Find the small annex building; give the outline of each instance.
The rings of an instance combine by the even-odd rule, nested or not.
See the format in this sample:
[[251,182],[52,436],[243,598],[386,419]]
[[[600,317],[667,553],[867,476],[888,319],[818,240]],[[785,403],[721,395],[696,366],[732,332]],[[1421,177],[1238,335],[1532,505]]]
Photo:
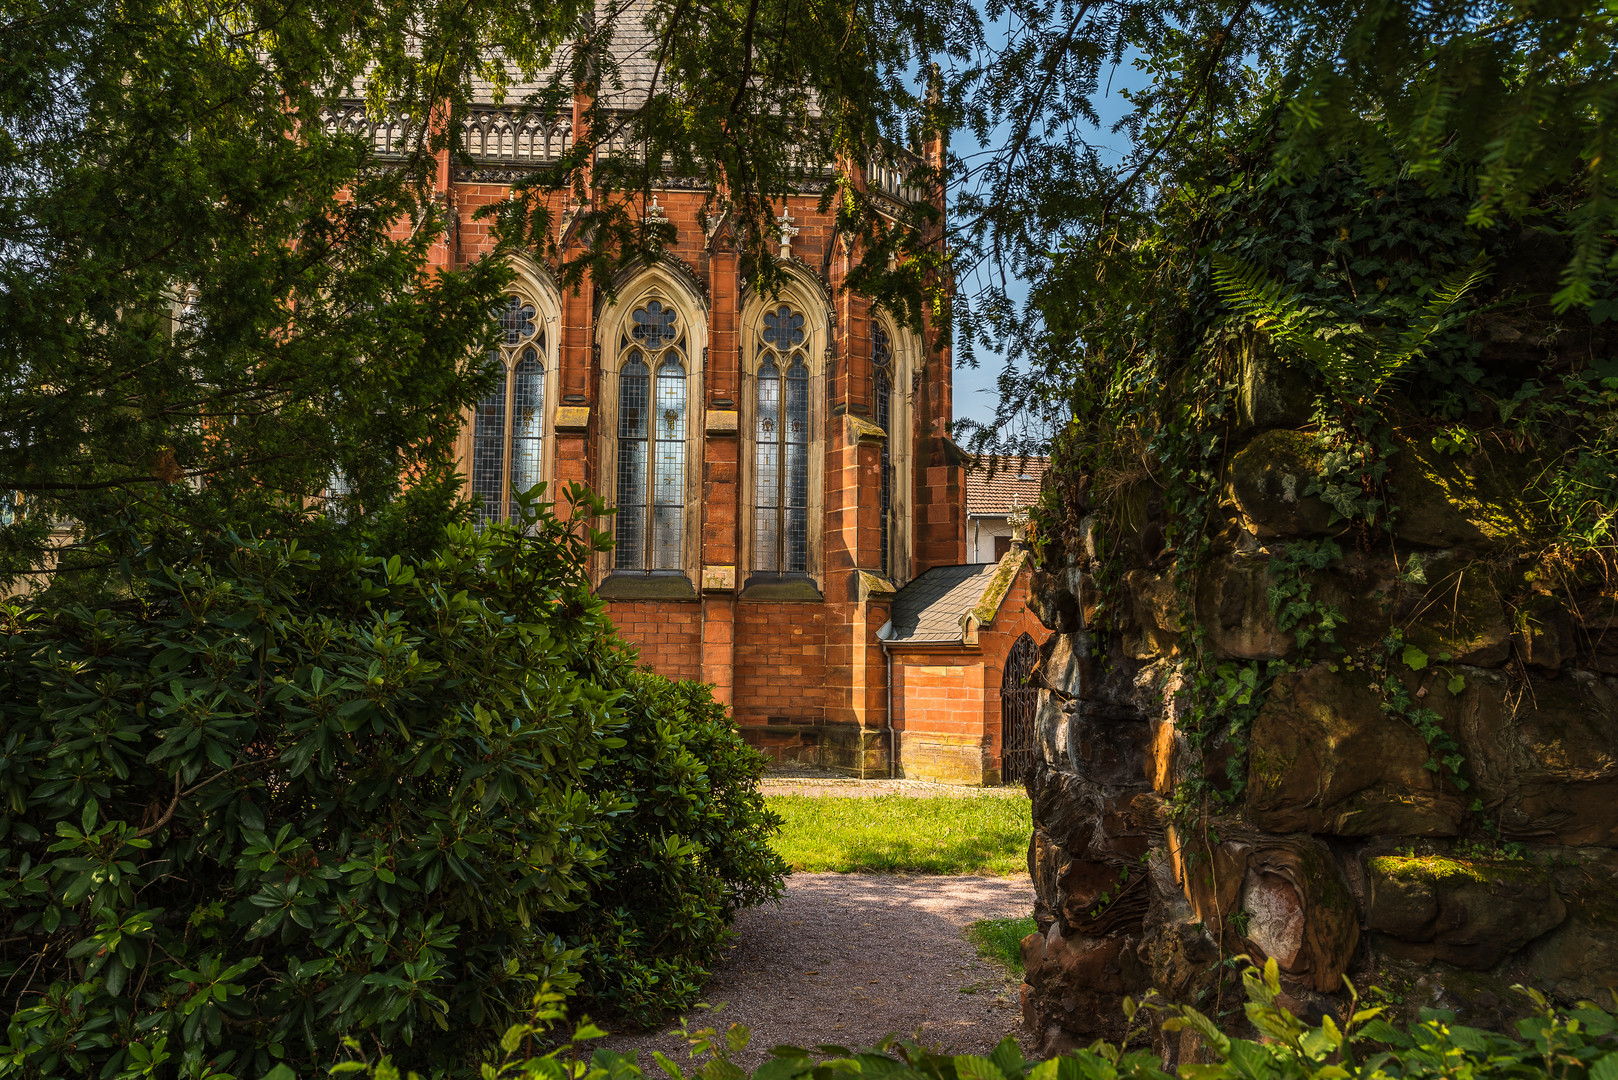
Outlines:
[[896,776],[937,782],[988,785],[1019,782],[1034,758],[1033,719],[1037,689],[1028,685],[1044,629],[1027,605],[1032,553],[1021,540],[996,562],[935,567],[920,575],[897,594],[891,607],[891,619],[877,633],[888,657],[894,712],[890,723]]

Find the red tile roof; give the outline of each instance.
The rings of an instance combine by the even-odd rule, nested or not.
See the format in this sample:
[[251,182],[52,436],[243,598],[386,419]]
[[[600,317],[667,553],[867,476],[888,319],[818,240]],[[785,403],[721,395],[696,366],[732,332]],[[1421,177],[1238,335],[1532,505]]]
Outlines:
[[968,470],[966,488],[966,508],[969,515],[1003,516],[1018,507],[1028,507],[1037,503],[1043,477],[1049,465],[1049,458],[1011,456],[986,456],[978,459],[979,464]]

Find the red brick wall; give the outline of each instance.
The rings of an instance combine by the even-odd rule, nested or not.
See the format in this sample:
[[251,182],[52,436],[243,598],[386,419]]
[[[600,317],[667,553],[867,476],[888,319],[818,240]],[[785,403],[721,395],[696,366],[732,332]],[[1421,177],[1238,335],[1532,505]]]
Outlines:
[[826,641],[827,605],[810,603],[736,603],[735,612],[733,710],[739,726],[763,724],[773,717],[800,722],[819,722],[825,718],[827,683]]
[[895,698],[895,729],[908,734],[940,735],[963,739],[980,738],[984,732],[984,664],[981,656],[965,652],[954,655],[912,654],[895,660],[893,667]]
[[701,679],[701,655],[702,629],[699,604],[695,602],[667,601],[611,601],[607,606],[609,615],[625,639],[639,648],[641,662],[659,674],[678,679]]

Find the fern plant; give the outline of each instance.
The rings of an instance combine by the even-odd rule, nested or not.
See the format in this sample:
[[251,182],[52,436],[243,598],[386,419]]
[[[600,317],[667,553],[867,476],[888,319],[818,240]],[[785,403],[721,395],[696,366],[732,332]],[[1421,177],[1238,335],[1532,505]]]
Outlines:
[[1273,279],[1261,269],[1229,255],[1217,253],[1212,256],[1214,286],[1221,299],[1258,330],[1264,331],[1280,353],[1308,362],[1346,396],[1357,397],[1363,404],[1375,400],[1437,337],[1458,325],[1469,312],[1461,303],[1488,275],[1487,260],[1481,254],[1461,271],[1448,277],[1428,296],[1414,317],[1406,320],[1391,310],[1375,329],[1359,321],[1343,322],[1327,309],[1303,303],[1298,290]]

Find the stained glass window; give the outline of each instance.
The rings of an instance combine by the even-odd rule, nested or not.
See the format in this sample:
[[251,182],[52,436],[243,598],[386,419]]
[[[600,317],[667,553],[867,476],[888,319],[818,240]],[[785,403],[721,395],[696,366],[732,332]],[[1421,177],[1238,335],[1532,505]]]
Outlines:
[[895,434],[892,429],[892,405],[893,373],[892,352],[887,333],[880,324],[872,324],[872,353],[875,402],[875,422],[889,437],[882,442],[880,465],[879,496],[880,528],[879,533],[879,565],[882,575],[892,575],[891,550],[894,532],[892,502],[894,481],[891,445]]
[[514,292],[493,312],[501,330],[500,344],[487,358],[495,382],[476,407],[473,428],[471,488],[478,505],[478,527],[517,514],[515,497],[543,480],[545,425],[546,338],[532,301]]
[[683,568],[688,395],[684,337],[674,310],[653,299],[631,313],[630,341],[620,342],[625,351],[619,374],[618,462],[615,569],[619,571],[676,571]]
[[808,569],[808,509],[810,457],[809,396],[809,368],[802,350],[786,352],[804,341],[804,316],[783,305],[773,312],[766,313],[760,364],[755,382],[752,562],[755,571],[770,573],[806,573]]

